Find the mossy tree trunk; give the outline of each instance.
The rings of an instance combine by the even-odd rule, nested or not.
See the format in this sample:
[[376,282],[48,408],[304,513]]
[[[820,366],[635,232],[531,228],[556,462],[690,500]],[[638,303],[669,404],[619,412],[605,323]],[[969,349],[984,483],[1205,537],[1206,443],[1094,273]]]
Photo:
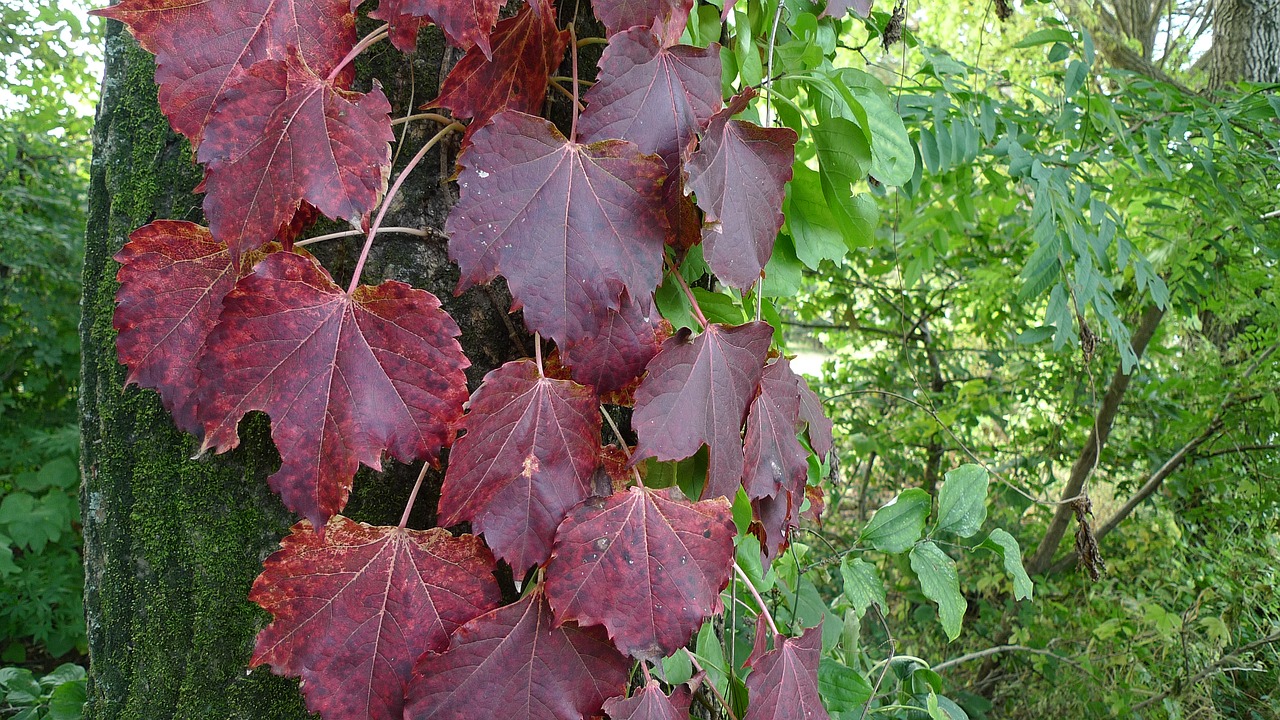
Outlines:
[[[202,221],[200,197],[191,192],[202,175],[186,142],[174,134],[157,107],[153,58],[138,47],[118,23],[107,23],[106,70],[95,130],[83,298],[82,458],[87,610],[91,659],[89,718],[176,718],[268,720],[306,717],[296,681],[246,669],[254,638],[269,616],[245,599],[253,579],[294,520],[264,483],[279,463],[261,416],[242,423],[242,446],[225,455],[192,459],[198,441],[175,430],[154,392],[124,387],[125,369],[117,363],[112,319],[117,266],[112,259],[132,230],[158,217]],[[502,289],[480,288],[454,299],[457,276],[441,241],[382,236],[376,245],[363,281],[396,278],[436,293],[463,329],[463,347],[473,364],[467,375],[473,388],[486,371],[532,348],[506,313],[510,300]],[[434,29],[424,30],[418,53],[409,59],[384,44],[360,63],[361,86],[376,71],[398,116],[434,97],[441,70],[457,58]],[[386,225],[439,229],[454,198],[449,183],[456,145],[433,151],[395,201]],[[417,469],[393,464],[381,475],[362,470],[345,514],[367,522],[396,522]],[[361,242],[357,239],[312,248],[342,284],[350,273]],[[402,166],[435,130],[428,122],[396,127],[408,136],[396,159]],[[411,526],[431,525],[435,496],[419,497]]]

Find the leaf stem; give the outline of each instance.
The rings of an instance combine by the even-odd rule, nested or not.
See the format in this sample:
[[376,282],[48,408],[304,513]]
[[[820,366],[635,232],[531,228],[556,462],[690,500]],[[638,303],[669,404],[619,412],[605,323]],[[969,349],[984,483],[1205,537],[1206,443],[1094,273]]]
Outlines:
[[673,265],[669,265],[669,271],[673,275],[684,292],[691,305],[695,317],[704,329],[710,324],[701,310],[692,290],[677,267]]
[[424,157],[428,151],[447,135],[465,127],[459,123],[453,122],[443,128],[422,146],[401,172],[384,199],[376,219],[370,228],[347,291],[348,296],[353,294],[358,285],[374,239],[389,208],[391,203],[409,174]]
[[[711,680],[707,678],[706,683],[712,694],[724,709],[730,720],[738,720],[731,706]],[[699,672],[705,674],[705,670],[701,665],[694,654],[686,648],[684,649],[693,667]]]
[[[549,82],[549,86],[567,98],[572,100],[575,96],[568,90],[558,81],[552,78]],[[585,108],[582,104],[575,101],[575,103],[580,110]]]
[[[301,247],[329,240],[366,235],[364,230],[349,230],[331,233],[295,242],[295,247]],[[410,227],[400,227],[395,226],[379,228],[378,233],[394,233],[411,235],[419,237],[432,237],[433,233],[429,231]]]
[[577,141],[576,130],[579,114],[579,70],[578,47],[576,32],[574,26],[570,25],[569,29],[572,49],[572,90],[573,102],[571,126],[569,139],[573,142]]
[[[561,82],[574,82],[576,78],[556,75],[558,76],[551,76],[550,80]],[[583,79],[576,79],[576,82],[584,86],[590,87],[595,85],[595,82]]]
[[781,635],[767,605],[751,581],[749,577],[735,559],[734,564],[734,569],[737,575],[741,578],[760,608],[760,616],[764,617],[775,636]]
[[432,120],[441,124],[446,125],[454,121],[453,119],[438,113],[426,112],[409,115],[391,120],[393,126],[423,119]]
[[407,502],[397,527],[402,530],[405,528],[419,491],[423,483],[430,464],[429,462],[424,462]]
[[377,42],[389,36],[389,25],[384,23],[360,40],[334,68],[327,77],[325,81],[332,82],[346,65],[350,64],[360,53]]
[[535,332],[534,340],[535,346],[535,355],[536,363],[540,378],[545,378],[543,363],[542,346],[542,341],[539,333]]
[[597,44],[608,44],[608,38],[594,37],[585,38],[579,39],[575,41],[576,47],[580,48]]
[[[600,411],[603,416],[619,441],[621,448],[629,462],[632,458],[632,454],[623,435],[615,421],[605,408],[603,404],[600,404]],[[631,464],[631,469],[639,487],[644,489],[645,485],[637,467]]]

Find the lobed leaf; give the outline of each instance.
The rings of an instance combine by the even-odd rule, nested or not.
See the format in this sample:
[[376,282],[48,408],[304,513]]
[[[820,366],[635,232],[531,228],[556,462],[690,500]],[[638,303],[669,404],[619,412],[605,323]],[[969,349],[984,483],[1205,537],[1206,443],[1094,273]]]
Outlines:
[[202,450],[225,451],[238,446],[237,423],[248,411],[261,410],[272,416],[272,436],[281,454],[281,469],[268,479],[287,507],[319,526],[344,507],[358,463],[379,469],[384,449],[403,462],[434,458],[450,443],[466,397],[464,368],[469,365],[457,341],[459,330],[432,294],[395,281],[360,288],[348,296],[312,258],[292,253],[274,253],[262,261],[226,296],[221,319],[207,340],[209,350],[200,362],[199,417],[206,431]]
[[580,628],[572,624],[554,625],[551,611],[541,592],[535,591],[517,602],[478,617],[455,631],[447,651],[426,654],[418,661],[405,713],[406,720],[470,720],[474,718],[518,718],[522,720],[576,720],[599,713],[605,700],[623,693],[632,664],[609,643],[603,631],[596,628]]
[[548,120],[508,110],[473,135],[473,144],[461,155],[460,199],[446,222],[450,256],[461,267],[460,289],[504,275],[515,300],[524,308],[524,321],[529,328],[564,345],[591,336],[607,311],[621,309],[623,290],[636,298],[649,296],[657,285],[661,272],[666,224],[660,209],[660,182],[666,171],[659,158],[639,154],[631,143],[614,140],[585,145],[566,140]]
[[635,487],[608,497],[590,499],[573,510],[557,530],[554,553],[547,569],[547,596],[559,624],[571,619],[583,625],[603,625],[620,651],[641,660],[657,660],[683,647],[707,618],[723,609],[719,592],[727,586],[732,570],[735,530],[728,501],[721,498],[691,504],[678,488],[656,491]]
[[646,375],[636,392],[636,406],[632,421],[638,440],[635,452],[636,460],[652,457],[665,461],[691,457],[704,444],[710,448],[710,466],[702,497],[734,497],[741,482],[745,460],[741,430],[748,406],[759,384],[773,329],[765,323],[755,322],[732,328],[713,324],[693,339],[683,332],[668,339],[648,366]]
[[694,4],[692,0],[597,0],[591,4],[595,15],[604,25],[607,37],[612,38],[637,26],[650,31],[667,46],[677,43],[686,26],[690,12]]
[[745,442],[745,463],[743,483],[749,497],[753,499],[775,496],[784,489],[793,494],[802,493],[807,481],[809,453],[797,439],[797,434],[801,428],[799,387],[785,357],[780,357],[764,368],[757,397],[752,401],[747,419]]
[[829,717],[820,699],[818,687],[818,671],[822,647],[822,630],[821,625],[804,631],[799,638],[776,636],[774,649],[759,656],[753,655],[748,663],[753,669],[746,679],[750,703],[744,720],[809,720]]
[[407,684],[415,661],[423,652],[444,650],[454,629],[499,605],[501,594],[493,576],[495,560],[476,536],[454,537],[440,528],[424,531],[370,526],[334,515],[322,537],[307,520],[296,524],[254,583],[249,598],[274,615],[274,621],[259,633],[250,665],[268,664],[279,674],[301,677],[308,710],[327,718],[368,718],[372,720],[398,720],[402,715]]
[[638,690],[629,698],[617,697],[607,700],[602,708],[612,720],[689,720],[692,695],[683,684],[677,686],[670,696],[664,694],[657,680],[650,678],[647,684]]
[[570,381],[541,377],[533,360],[512,361],[490,372],[469,403],[469,410],[461,425],[465,432],[452,451],[441,491],[439,510],[442,524],[446,526],[469,520],[476,532],[483,534],[489,546],[519,574],[549,559],[556,528],[570,509],[591,494],[593,474],[599,463],[600,437],[599,401],[591,389]]
[[[394,45],[403,52],[410,53],[416,51],[417,33],[422,19],[428,19],[440,27],[449,41],[458,47],[469,48],[474,45],[487,57],[491,57],[490,35],[498,18],[502,3],[498,0],[380,0],[377,9],[370,13],[370,17],[384,20],[390,25],[390,37]],[[364,0],[353,0],[353,5],[358,5]]]
[[606,394],[620,390],[639,378],[648,363],[659,350],[660,342],[658,324],[663,322],[659,316],[643,308],[627,294],[620,309],[608,311],[604,320],[598,322],[597,333],[565,347],[561,354],[561,360],[569,368],[574,379],[595,387],[599,393]]

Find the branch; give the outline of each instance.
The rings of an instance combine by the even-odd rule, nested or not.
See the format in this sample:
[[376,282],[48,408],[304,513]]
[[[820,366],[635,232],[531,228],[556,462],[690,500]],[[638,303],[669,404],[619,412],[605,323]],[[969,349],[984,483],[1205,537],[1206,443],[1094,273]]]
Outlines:
[[1005,652],[1019,651],[1048,656],[1075,666],[1079,667],[1079,663],[1071,659],[1048,650],[1019,645],[999,645],[963,655],[932,666],[932,670],[936,672],[974,660]]
[[[1132,376],[1124,373],[1122,365],[1114,374],[1095,417],[1092,429],[1083,449],[1072,467],[1067,484],[1062,493],[1062,500],[1038,548],[1027,564],[1027,571],[1031,574],[1041,573],[1049,568],[1074,512],[1072,504],[1067,501],[1078,496],[1097,463],[1101,449],[1105,444],[1122,400]],[[1132,336],[1131,346],[1136,357],[1140,358],[1166,311],[1153,305],[1147,308]]]
[[1224,653],[1218,660],[1207,666],[1183,683],[1134,705],[1132,710],[1138,710],[1155,703],[1159,702],[1172,695],[1193,686],[1201,680],[1221,670],[1229,662],[1236,659],[1238,655],[1268,644],[1280,641],[1280,630],[1267,636]]

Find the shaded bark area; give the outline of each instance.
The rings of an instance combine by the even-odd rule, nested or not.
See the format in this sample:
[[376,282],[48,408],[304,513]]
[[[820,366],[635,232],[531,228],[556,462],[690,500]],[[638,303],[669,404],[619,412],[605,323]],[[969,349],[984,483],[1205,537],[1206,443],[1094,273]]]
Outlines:
[[1267,83],[1280,82],[1280,0],[1216,0],[1214,4],[1213,24],[1214,42],[1206,57],[1206,67],[1208,75],[1208,90],[1218,90],[1240,80]]
[[[264,416],[242,422],[242,446],[225,455],[192,459],[198,441],[176,431],[154,392],[124,387],[125,369],[117,363],[112,323],[117,267],[112,258],[132,230],[158,217],[202,221],[200,197],[191,193],[201,176],[186,142],[173,134],[157,106],[153,58],[139,48],[117,22],[106,27],[106,71],[95,130],[84,282],[82,338],[82,504],[90,658],[89,719],[198,718],[290,719],[307,717],[295,680],[277,677],[264,668],[246,672],[255,634],[270,618],[245,597],[263,562],[295,519],[269,490],[264,479],[279,466]],[[479,288],[454,298],[458,270],[448,261],[442,236],[428,240],[379,236],[362,282],[372,284],[391,277],[437,293],[463,330],[462,344],[473,365],[467,377],[473,388],[488,369],[524,353],[520,319],[505,314],[511,300],[503,288]],[[409,59],[384,45],[357,64],[366,87],[372,74],[379,76],[398,116],[433,97],[441,74],[456,57],[434,29],[424,31],[418,53]],[[387,225],[440,229],[455,196],[447,180],[453,168],[452,148],[443,148],[420,165],[389,212]],[[389,462],[386,473],[360,472],[346,515],[368,522],[396,522],[418,469]],[[353,269],[362,239],[311,246],[341,283]],[[419,498],[409,525],[423,528],[433,523],[439,477]],[[404,128],[406,143],[396,156],[402,166],[436,127],[415,122]]]

